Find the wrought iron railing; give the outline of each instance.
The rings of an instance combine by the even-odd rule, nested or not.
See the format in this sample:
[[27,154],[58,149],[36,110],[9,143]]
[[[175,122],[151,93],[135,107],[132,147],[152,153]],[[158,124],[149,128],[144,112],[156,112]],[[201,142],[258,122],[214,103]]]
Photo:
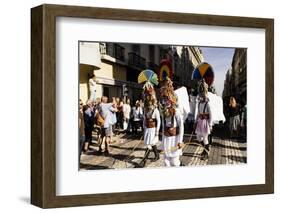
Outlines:
[[160,67],[156,64],[152,62],[147,62],[147,68],[153,70],[154,72],[158,72],[159,68]]
[[124,62],[125,60],[125,48],[118,44],[112,43],[101,43],[100,46],[100,50],[101,54],[105,54],[117,59]]
[[129,52],[131,53],[128,53],[129,61],[128,59],[128,64],[135,67],[143,69],[147,68],[146,67],[146,59],[140,56],[133,52]]

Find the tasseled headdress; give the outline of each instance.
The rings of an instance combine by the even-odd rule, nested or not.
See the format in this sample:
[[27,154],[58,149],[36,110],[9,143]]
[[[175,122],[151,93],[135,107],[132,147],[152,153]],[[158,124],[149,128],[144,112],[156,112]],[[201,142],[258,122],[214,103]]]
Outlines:
[[208,100],[208,84],[204,82],[206,81],[203,78],[202,80],[198,82],[198,98],[200,102],[204,102],[204,101]]
[[157,102],[156,93],[154,87],[154,85],[158,85],[158,78],[156,74],[151,70],[145,70],[141,72],[138,77],[138,83],[145,83],[143,87],[143,98],[145,111],[147,111],[153,109],[157,107]]
[[160,97],[161,113],[166,117],[172,115],[174,115],[177,107],[177,97],[175,93],[174,94],[173,82],[167,77],[166,79],[161,82],[160,89]]
[[204,82],[206,81],[203,79],[198,83],[198,93],[200,97],[207,97],[208,91],[208,84]]

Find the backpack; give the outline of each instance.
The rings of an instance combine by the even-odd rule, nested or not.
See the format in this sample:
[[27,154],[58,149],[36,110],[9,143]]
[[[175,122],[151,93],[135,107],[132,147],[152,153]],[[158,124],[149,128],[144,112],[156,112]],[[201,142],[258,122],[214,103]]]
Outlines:
[[105,120],[101,115],[99,111],[98,110],[95,116],[95,124],[98,126],[102,127],[104,125],[105,121]]

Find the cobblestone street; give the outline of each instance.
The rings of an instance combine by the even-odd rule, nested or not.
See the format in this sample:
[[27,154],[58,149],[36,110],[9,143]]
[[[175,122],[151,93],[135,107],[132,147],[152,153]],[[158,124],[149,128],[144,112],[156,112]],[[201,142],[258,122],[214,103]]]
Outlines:
[[[107,157],[103,154],[98,154],[98,144],[94,142],[87,153],[82,153],[80,161],[80,170],[106,169],[110,169],[133,168],[138,166],[144,155],[146,150],[141,139],[141,135],[127,136],[124,134],[120,134],[113,138],[113,142],[110,146],[110,153]],[[200,155],[204,148],[197,142],[195,135],[193,135],[190,141],[190,134],[185,134],[184,139],[185,145],[183,149],[183,155],[180,157],[182,166],[216,165],[219,164],[239,164],[247,162],[246,153],[247,151],[246,146],[246,142],[240,139],[228,139],[214,135],[210,147],[209,158],[205,160],[201,160]],[[164,167],[164,155],[161,151],[160,142],[158,145],[158,149],[160,153],[160,159],[154,163],[149,160],[155,157],[153,151],[150,154],[145,167]]]

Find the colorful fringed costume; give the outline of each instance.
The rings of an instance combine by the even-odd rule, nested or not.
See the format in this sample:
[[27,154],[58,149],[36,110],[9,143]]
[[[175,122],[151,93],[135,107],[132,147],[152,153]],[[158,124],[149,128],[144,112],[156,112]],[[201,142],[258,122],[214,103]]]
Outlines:
[[145,83],[143,87],[143,91],[144,113],[143,125],[144,133],[144,143],[147,148],[144,157],[141,162],[140,161],[139,167],[144,167],[147,159],[151,150],[154,152],[154,159],[150,160],[152,161],[156,161],[159,159],[159,155],[156,144],[159,140],[159,131],[161,122],[160,115],[159,111],[157,107],[157,103],[156,94],[153,86],[158,84],[158,81],[157,76],[153,71],[149,70],[145,70],[140,73],[138,80],[138,83]]
[[208,136],[211,132],[212,118],[212,114],[210,106],[208,96],[207,98],[208,90],[208,86],[205,82],[203,78],[199,83],[198,90],[198,110],[196,120],[196,128],[195,132],[197,136],[198,141],[202,143],[203,141],[204,149],[201,155],[202,158],[205,159],[208,157],[209,149],[209,145]]
[[166,166],[180,166],[180,161],[179,157],[182,155],[182,149],[184,129],[183,120],[182,116],[177,108],[177,97],[174,92],[173,83],[169,78],[167,78],[161,82],[160,89],[160,107],[162,119],[162,129],[163,133],[162,138],[162,143],[165,157],[164,161]]

